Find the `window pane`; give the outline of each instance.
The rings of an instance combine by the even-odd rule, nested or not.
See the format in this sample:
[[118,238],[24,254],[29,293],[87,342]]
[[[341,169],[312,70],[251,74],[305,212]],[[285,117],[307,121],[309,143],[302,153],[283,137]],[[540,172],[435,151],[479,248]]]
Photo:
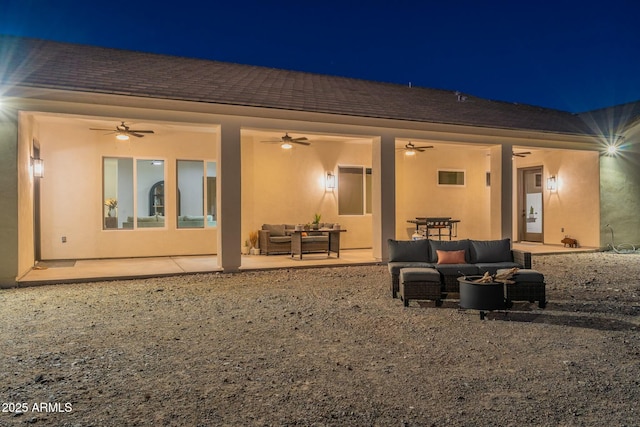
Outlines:
[[339,215],[362,215],[364,205],[363,168],[359,167],[338,167],[338,211]]
[[438,185],[454,185],[465,186],[465,175],[464,171],[456,171],[438,170]]
[[132,223],[134,201],[133,192],[133,159],[129,158],[103,158],[103,186],[104,212],[103,229],[112,229],[133,228],[133,221]]
[[204,228],[204,161],[190,161],[178,160],[177,165],[178,211],[178,228]]
[[366,204],[365,211],[368,215],[372,213],[372,168],[366,168],[365,178],[366,198]]
[[206,171],[207,180],[206,185],[207,190],[206,194],[207,210],[207,226],[217,226],[217,220],[217,171],[215,162],[207,162]]
[[137,210],[138,214],[137,219],[137,228],[143,228],[164,227],[165,223],[165,209],[167,198],[165,193],[164,176],[164,161],[160,160],[137,160],[136,164],[137,172]]

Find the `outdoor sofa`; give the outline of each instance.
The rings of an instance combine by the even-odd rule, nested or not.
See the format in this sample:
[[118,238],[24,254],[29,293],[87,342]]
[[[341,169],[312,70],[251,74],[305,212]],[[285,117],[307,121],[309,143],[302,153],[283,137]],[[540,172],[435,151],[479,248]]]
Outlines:
[[[276,254],[291,254],[292,235],[295,230],[296,225],[290,224],[263,224],[259,232],[259,246],[261,254],[267,255]],[[310,231],[305,231],[301,239],[302,253],[318,252],[327,252],[329,241],[329,236],[321,231],[308,230]],[[334,223],[319,223],[318,228],[326,231],[334,227]]]
[[[388,269],[391,276],[391,289],[393,298],[396,298],[400,289],[400,277],[402,269],[414,276],[420,276],[421,271],[426,278],[424,283],[432,283],[439,278],[440,298],[433,298],[434,291],[423,295],[431,295],[423,299],[436,299],[436,304],[440,304],[440,299],[459,294],[459,285],[458,278],[462,276],[481,276],[486,272],[494,276],[498,271],[514,268],[522,269],[520,274],[516,274],[516,286],[507,286],[506,297],[509,304],[515,300],[538,300],[541,308],[545,306],[544,276],[531,268],[531,253],[512,249],[510,239],[497,240],[476,240],[466,239],[454,241],[446,241],[423,239],[407,241],[388,239],[389,256]],[[413,299],[421,299],[414,295]]]

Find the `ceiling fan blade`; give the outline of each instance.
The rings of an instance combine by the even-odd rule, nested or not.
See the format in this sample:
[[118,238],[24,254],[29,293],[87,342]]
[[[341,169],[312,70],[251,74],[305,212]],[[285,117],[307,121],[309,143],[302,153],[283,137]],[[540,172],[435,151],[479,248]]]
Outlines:
[[145,136],[143,135],[133,131],[128,131],[126,134],[134,136],[140,138]]
[[293,143],[294,143],[307,146],[311,145],[311,143],[306,141],[297,139],[294,139],[290,141]]
[[434,148],[434,146],[417,146],[413,148],[419,149],[417,148],[423,149],[427,149]]
[[97,128],[89,128],[89,130],[106,131],[114,132],[113,131],[115,130],[111,129]]
[[152,130],[128,130],[128,132],[143,133],[148,134],[152,134],[155,132]]
[[306,137],[300,137],[296,138],[291,138],[291,140],[295,142],[302,141],[306,141],[309,139]]

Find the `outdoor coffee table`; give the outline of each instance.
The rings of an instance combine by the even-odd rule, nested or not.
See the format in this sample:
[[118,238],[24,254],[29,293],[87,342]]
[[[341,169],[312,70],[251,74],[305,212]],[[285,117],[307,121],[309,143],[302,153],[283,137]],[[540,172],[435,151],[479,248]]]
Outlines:
[[475,283],[472,281],[478,279],[482,276],[468,276],[458,278],[459,286],[459,304],[462,309],[474,309],[480,311],[480,319],[484,319],[486,311],[505,309],[506,307],[504,296],[504,284],[499,282],[487,283]]

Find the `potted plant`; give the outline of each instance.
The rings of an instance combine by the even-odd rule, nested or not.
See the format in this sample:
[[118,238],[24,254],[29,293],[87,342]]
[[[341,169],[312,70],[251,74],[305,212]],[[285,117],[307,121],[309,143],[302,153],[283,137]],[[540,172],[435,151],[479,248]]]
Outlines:
[[241,248],[241,254],[244,255],[248,255],[250,251],[249,241],[245,239],[244,244]]
[[312,223],[313,225],[313,229],[316,230],[319,228],[319,223],[321,219],[321,214],[317,213],[314,214],[314,219]]
[[259,255],[260,251],[257,247],[258,243],[258,239],[259,235],[258,231],[251,231],[249,234],[250,250],[250,254],[253,255]]
[[117,222],[118,224],[117,215],[117,211],[116,211],[118,203],[116,199],[112,198],[107,198],[104,203],[107,209],[107,215],[105,218],[105,228],[117,228]]

